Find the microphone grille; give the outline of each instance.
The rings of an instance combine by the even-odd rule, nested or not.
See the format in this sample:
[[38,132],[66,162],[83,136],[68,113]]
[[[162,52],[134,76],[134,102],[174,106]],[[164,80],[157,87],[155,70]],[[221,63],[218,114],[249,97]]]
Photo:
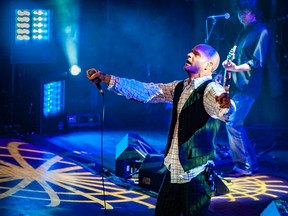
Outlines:
[[225,13],[225,19],[229,19],[230,18],[230,14],[229,13]]
[[93,70],[89,70],[88,73],[90,76],[94,74],[95,73],[97,72]]

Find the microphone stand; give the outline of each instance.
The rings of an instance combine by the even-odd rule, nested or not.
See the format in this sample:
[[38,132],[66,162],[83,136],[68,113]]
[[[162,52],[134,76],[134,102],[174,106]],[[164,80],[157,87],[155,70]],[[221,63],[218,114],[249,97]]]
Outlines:
[[208,32],[208,16],[206,19],[206,36],[205,43],[208,44],[211,34],[217,22],[217,19],[213,18],[212,26],[209,33]]
[[101,126],[101,168],[100,173],[102,177],[103,196],[103,200],[105,213],[105,216],[107,216],[106,200],[105,187],[104,177],[105,173],[104,166],[104,147],[103,143],[104,131],[104,126],[105,108],[105,101],[104,92],[102,91],[100,91],[100,93],[102,96],[102,109],[101,122],[100,120]]
[[103,158],[104,152],[103,153],[104,148],[103,143],[104,143],[103,139],[104,135],[103,136],[104,132],[104,125],[105,109],[105,99],[103,91],[101,94],[102,96],[102,112],[101,119],[100,124],[101,122],[101,169],[100,173],[103,174],[104,172],[104,156]]

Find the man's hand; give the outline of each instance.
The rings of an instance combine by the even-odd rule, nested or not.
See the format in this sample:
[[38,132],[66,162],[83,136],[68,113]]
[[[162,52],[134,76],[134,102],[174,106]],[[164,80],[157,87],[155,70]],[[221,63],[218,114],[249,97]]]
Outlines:
[[100,72],[94,68],[90,68],[92,69],[88,69],[86,72],[86,75],[89,80],[95,83],[101,82],[102,81],[100,75],[101,77],[101,72]]
[[220,106],[220,108],[229,108],[231,104],[231,102],[230,97],[228,93],[223,93],[219,96],[217,96],[215,97],[216,101]]
[[86,75],[89,80],[95,83],[104,82],[109,85],[110,79],[111,79],[111,75],[106,74],[101,72],[94,68],[93,68],[86,70]]

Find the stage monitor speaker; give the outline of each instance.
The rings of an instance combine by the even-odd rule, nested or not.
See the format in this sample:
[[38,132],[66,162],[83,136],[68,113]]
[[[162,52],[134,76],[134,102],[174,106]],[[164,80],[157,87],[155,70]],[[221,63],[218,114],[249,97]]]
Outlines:
[[127,133],[121,140],[117,145],[116,148],[116,166],[115,175],[119,177],[126,178],[130,177],[139,170],[139,168],[147,154],[157,154],[157,151],[153,148],[145,141],[139,135],[132,133]]
[[166,168],[164,164],[164,155],[162,154],[147,154],[141,166],[140,166],[138,178],[139,178],[139,186],[153,191],[158,192],[162,183],[166,170]]
[[288,202],[285,200],[281,199],[277,199],[273,201],[264,209],[264,211],[259,215],[262,216],[288,216]]

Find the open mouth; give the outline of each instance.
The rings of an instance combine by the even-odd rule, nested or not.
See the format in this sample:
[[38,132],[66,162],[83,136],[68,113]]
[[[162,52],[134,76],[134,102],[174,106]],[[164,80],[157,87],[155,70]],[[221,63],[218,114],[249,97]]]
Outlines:
[[188,59],[186,62],[186,65],[191,65],[191,64]]

